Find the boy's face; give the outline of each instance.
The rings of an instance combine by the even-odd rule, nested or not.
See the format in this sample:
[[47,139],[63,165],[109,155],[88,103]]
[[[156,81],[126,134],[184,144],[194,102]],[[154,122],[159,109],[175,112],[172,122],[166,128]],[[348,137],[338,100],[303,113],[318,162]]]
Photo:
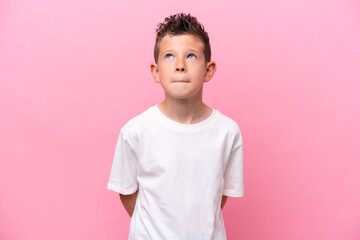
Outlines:
[[205,65],[205,57],[203,51],[203,42],[199,37],[188,34],[183,34],[170,37],[168,35],[164,36],[159,43],[159,50],[158,63],[151,63],[151,71],[155,81],[161,84],[165,91],[165,94],[169,97],[180,99],[190,98],[191,97],[202,94],[203,82],[209,81],[215,72],[216,68],[215,62],[209,62]]

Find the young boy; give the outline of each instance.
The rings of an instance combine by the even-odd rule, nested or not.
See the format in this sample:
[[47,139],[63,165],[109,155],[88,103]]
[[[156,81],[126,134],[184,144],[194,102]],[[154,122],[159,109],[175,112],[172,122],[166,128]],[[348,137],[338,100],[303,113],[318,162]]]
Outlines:
[[219,111],[203,103],[202,98],[203,83],[210,81],[216,70],[216,63],[210,60],[211,54],[208,35],[196,18],[182,13],[170,16],[162,23],[158,25],[156,42],[154,52],[155,63],[151,63],[151,72],[156,82],[161,84],[165,94],[165,100],[161,103],[150,107],[144,112],[128,121],[122,128],[119,135],[107,188],[119,193],[121,201],[131,218],[128,239],[175,240],[221,240],[226,239],[222,210],[228,196],[241,198],[244,194],[243,181],[243,144],[240,130],[236,122]]

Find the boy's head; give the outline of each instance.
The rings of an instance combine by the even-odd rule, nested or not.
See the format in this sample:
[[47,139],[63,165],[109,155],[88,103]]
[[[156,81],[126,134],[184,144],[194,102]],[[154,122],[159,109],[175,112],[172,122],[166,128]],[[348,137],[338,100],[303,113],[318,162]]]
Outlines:
[[198,22],[196,17],[194,17],[189,14],[180,13],[176,14],[170,16],[166,18],[164,22],[157,25],[158,27],[156,30],[157,34],[156,38],[156,42],[154,48],[154,59],[156,63],[158,63],[159,53],[159,47],[160,49],[159,43],[166,35],[173,36],[185,34],[190,34],[198,37],[202,40],[203,48],[203,52],[205,59],[205,64],[211,61],[211,49],[209,41],[208,33],[204,29],[203,25],[199,22]]
[[201,99],[203,83],[209,81],[216,71],[216,65],[214,61],[210,61],[211,55],[208,35],[204,30],[203,26],[197,21],[195,17],[181,13],[165,18],[165,22],[159,24],[154,52],[155,63],[151,63],[151,72],[156,82],[161,84],[165,91],[166,98],[168,97],[180,99]]

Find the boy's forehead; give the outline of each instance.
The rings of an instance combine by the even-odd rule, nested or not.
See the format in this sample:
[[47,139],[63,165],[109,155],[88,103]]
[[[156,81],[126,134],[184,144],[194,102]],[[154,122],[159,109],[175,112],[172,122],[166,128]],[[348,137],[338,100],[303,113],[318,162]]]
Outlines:
[[159,43],[159,46],[160,52],[167,51],[185,50],[202,51],[204,46],[203,42],[200,37],[190,34],[182,34],[180,35],[175,35],[171,36],[167,35],[164,36]]

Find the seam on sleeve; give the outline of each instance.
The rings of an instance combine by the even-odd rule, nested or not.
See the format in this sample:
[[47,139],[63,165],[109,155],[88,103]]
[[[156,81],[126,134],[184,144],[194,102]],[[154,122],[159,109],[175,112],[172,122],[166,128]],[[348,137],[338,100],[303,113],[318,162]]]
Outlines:
[[123,133],[121,133],[123,137],[124,141],[129,147],[132,152],[133,152],[136,157],[136,159],[138,159],[138,155],[134,150],[132,146],[132,144],[130,144],[130,142],[125,136]]
[[136,192],[139,187],[138,185],[137,185],[133,187],[125,188],[121,188],[113,184],[108,184],[107,187],[107,189],[120,193],[124,195],[128,195],[133,193]]
[[243,144],[239,144],[241,145],[234,147],[231,151],[231,153],[242,146],[243,146]]

